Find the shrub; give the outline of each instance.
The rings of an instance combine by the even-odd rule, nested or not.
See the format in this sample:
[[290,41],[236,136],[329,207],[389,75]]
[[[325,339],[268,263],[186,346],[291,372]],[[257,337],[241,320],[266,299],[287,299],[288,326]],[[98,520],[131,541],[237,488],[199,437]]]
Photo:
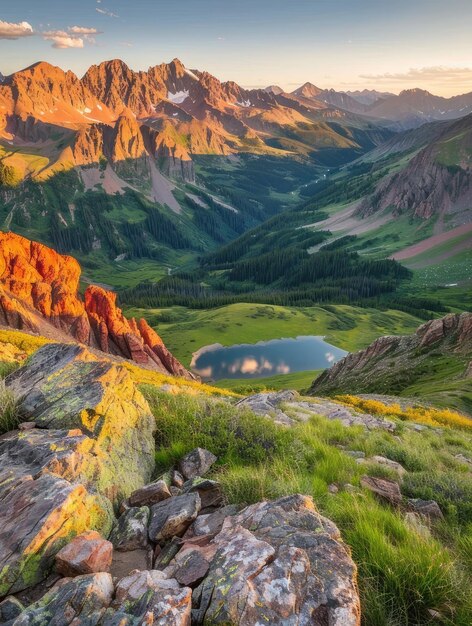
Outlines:
[[399,404],[394,404],[388,405],[376,400],[367,399],[349,395],[336,396],[337,400],[345,404],[376,415],[391,417],[396,417],[403,420],[413,421],[435,427],[440,426],[453,427],[463,429],[472,429],[472,419],[455,411],[448,409],[440,409],[429,407],[416,406],[402,409]]

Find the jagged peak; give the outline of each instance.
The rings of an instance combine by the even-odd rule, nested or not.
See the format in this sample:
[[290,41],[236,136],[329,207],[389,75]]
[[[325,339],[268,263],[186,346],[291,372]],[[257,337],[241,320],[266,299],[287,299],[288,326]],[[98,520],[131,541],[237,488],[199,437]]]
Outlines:
[[320,94],[324,91],[312,83],[307,81],[302,85],[298,88],[291,92],[296,95],[303,95],[308,94],[312,97]]
[[171,65],[176,67],[177,68],[186,69],[184,64],[183,63],[179,58],[176,57],[167,65]]
[[122,74],[126,73],[133,72],[129,67],[123,60],[115,58],[110,60],[102,61],[101,63],[90,66],[84,76],[88,75],[93,72],[97,70],[113,71],[114,73],[118,73]]
[[264,88],[263,90],[267,93],[271,93],[275,95],[279,95],[285,92],[284,91],[280,86],[273,84],[275,85],[270,85]]
[[433,97],[433,93],[432,95],[429,91],[419,88],[410,88],[412,89],[407,89],[400,92],[399,96],[419,95]]
[[[14,76],[20,74],[28,73],[39,74],[48,74],[59,73],[63,75],[70,72],[63,71],[63,69],[46,61],[39,61],[29,66],[18,71],[10,76]],[[73,74],[72,72],[69,73]]]

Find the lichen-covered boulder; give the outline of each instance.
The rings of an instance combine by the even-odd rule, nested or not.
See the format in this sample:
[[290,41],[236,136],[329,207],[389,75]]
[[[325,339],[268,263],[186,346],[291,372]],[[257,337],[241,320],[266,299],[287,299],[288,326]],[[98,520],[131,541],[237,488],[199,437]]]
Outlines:
[[358,626],[360,622],[360,609],[356,581],[356,567],[352,560],[348,548],[342,543],[337,527],[317,512],[311,499],[305,496],[295,495],[272,502],[263,502],[248,507],[236,515],[227,517],[221,530],[209,544],[216,548],[207,575],[193,593],[192,623],[205,625],[224,624],[237,624],[241,626],[253,626],[257,624],[291,625],[326,624],[333,626]]
[[74,536],[93,527],[108,535],[112,521],[112,513],[109,501],[101,496],[87,491],[83,485],[75,484],[51,474],[44,474],[35,479],[31,475],[15,476],[4,471],[0,485],[0,597],[25,589],[39,582],[47,576],[52,567],[56,553]]
[[137,571],[122,579],[118,584],[116,588],[115,600],[102,621],[100,626],[139,626],[143,625],[162,626],[190,626],[191,620],[191,605],[192,593],[190,588],[180,586],[176,580],[167,578],[164,573],[154,570],[148,571]]
[[96,451],[100,458],[100,469],[92,478],[96,488],[115,502],[126,497],[133,491],[149,482],[154,466],[154,419],[147,403],[136,387],[126,369],[105,359],[99,359],[84,347],[66,344],[49,344],[38,350],[27,365],[10,376],[7,381],[8,387],[21,399],[21,410],[26,419],[33,420],[41,429],[79,429],[96,443]]
[[145,506],[143,507],[133,507],[124,512],[117,521],[110,536],[110,540],[117,551],[131,551],[149,547],[148,531],[148,527],[150,512],[149,508]]
[[61,580],[39,600],[27,608],[14,621],[8,622],[8,626],[98,626],[113,598],[113,584],[111,575],[107,573],[97,573],[71,578],[65,578]]
[[125,369],[107,360],[100,360],[85,348],[75,345],[50,344],[40,349],[26,365],[8,378],[7,385],[20,400],[20,411],[36,426],[28,430],[10,432],[0,438],[0,597],[32,586],[48,576],[58,551],[75,536],[89,530],[97,530],[107,537],[114,521],[112,506],[149,481],[154,465],[154,420],[147,404]]

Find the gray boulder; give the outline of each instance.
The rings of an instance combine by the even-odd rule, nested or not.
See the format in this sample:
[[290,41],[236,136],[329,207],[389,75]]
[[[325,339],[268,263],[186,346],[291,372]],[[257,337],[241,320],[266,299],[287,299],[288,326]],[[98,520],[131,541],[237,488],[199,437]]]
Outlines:
[[186,480],[194,478],[198,476],[204,476],[216,461],[217,457],[207,450],[200,448],[196,448],[181,459],[178,465],[179,471]]
[[165,500],[151,507],[151,517],[149,525],[149,536],[150,540],[156,543],[173,537],[183,535],[192,522],[196,519],[201,507],[200,497],[195,493],[178,496]]

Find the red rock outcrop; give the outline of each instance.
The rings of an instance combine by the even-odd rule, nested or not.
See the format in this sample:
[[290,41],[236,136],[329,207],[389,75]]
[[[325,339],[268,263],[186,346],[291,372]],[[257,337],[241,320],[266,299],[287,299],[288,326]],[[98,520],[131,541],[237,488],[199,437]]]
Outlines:
[[103,352],[122,357],[158,371],[188,378],[194,378],[167,349],[158,334],[143,320],[126,319],[116,303],[116,294],[96,286],[88,286],[84,301],[77,295],[81,270],[79,264],[74,258],[60,254],[40,243],[31,241],[13,233],[0,233],[0,323],[13,328],[53,335],[54,328],[84,344],[99,348]]

